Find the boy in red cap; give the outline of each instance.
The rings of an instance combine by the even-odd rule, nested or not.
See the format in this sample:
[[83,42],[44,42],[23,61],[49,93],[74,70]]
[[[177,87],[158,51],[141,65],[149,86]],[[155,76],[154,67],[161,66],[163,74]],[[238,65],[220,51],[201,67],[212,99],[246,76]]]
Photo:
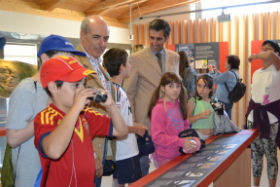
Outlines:
[[[74,46],[64,37],[57,35],[48,35],[41,43],[37,54],[38,58],[38,72],[33,76],[22,80],[13,91],[9,99],[9,106],[8,117],[6,125],[6,134],[7,142],[12,149],[12,164],[14,176],[14,186],[21,187],[33,186],[37,175],[41,167],[40,159],[36,148],[34,144],[34,118],[40,111],[47,107],[50,102],[49,97],[41,85],[40,74],[41,67],[46,61],[55,56],[66,55],[72,56],[77,55],[85,56],[86,54],[80,51],[75,50]],[[7,175],[2,175],[1,178],[3,182],[7,179]],[[1,186],[7,186],[4,182]],[[9,173],[2,170],[2,173]]]
[[127,128],[121,116],[110,95],[107,93],[108,97],[106,101],[99,103],[105,107],[111,119],[97,112],[86,106],[90,102],[90,98],[96,97],[96,90],[91,88],[85,88],[85,76],[96,72],[85,68],[74,58],[67,56],[60,56],[51,59],[43,64],[40,75],[42,84],[53,101],[51,105],[37,114],[34,121],[35,135],[35,145],[40,154],[41,163],[43,170],[43,174],[41,182],[41,186],[94,186],[95,167],[94,158],[94,152],[91,141],[96,136],[127,136]]

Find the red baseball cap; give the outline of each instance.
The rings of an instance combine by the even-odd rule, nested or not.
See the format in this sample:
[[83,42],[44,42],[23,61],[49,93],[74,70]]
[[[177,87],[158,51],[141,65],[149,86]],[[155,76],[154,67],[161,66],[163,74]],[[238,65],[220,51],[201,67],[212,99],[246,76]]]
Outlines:
[[68,56],[57,56],[55,57],[50,59],[43,64],[40,73],[40,77],[43,88],[46,88],[49,82],[53,81],[54,82],[58,80],[68,82],[76,82],[82,79],[88,75],[94,73],[92,74],[96,74],[96,72],[95,71],[84,68],[78,61],[78,60],[72,57]]

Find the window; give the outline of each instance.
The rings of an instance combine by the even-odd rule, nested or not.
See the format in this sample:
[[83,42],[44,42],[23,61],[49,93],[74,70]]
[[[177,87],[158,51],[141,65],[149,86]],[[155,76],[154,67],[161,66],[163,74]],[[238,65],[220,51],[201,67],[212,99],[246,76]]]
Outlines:
[[[7,43],[4,47],[4,60],[17,61],[28,63],[35,65],[37,65],[37,48],[36,44],[25,44]],[[7,120],[8,106],[9,99],[7,98],[0,97],[0,127],[4,127],[6,123]],[[6,143],[6,137],[4,136],[0,136],[0,167],[1,169],[2,165],[5,149]]]
[[[227,14],[235,15],[250,14],[260,13],[264,12],[268,12],[279,11],[280,3],[275,3],[259,4],[257,4],[263,2],[268,1],[270,0],[234,0],[229,1],[221,0],[202,0],[201,3],[201,8],[202,10],[220,7],[224,7],[231,6],[247,4],[256,4],[256,5],[243,6],[239,7],[229,8],[224,9],[224,13]],[[207,11],[203,11],[202,14],[202,18],[210,18],[215,17],[215,18],[219,15],[221,15],[222,11],[221,9],[217,9],[215,10]]]
[[23,44],[7,43],[4,47],[4,59],[6,60],[10,60],[19,61],[32,64],[35,65],[37,65],[37,46],[34,44]]
[[[28,63],[33,65],[37,65],[37,48],[36,44],[21,44],[11,43],[7,43],[4,47],[4,60],[14,61],[18,61]],[[8,105],[9,99],[0,97],[0,127],[4,126],[6,122],[7,118]]]

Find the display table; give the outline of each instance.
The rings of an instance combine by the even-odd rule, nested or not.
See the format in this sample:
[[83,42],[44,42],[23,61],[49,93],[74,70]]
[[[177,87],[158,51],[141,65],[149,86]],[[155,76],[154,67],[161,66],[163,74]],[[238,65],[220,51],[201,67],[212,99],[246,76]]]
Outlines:
[[153,186],[158,187],[160,186],[165,187],[171,186],[198,187],[206,187],[212,183],[213,183],[215,187],[238,187],[251,186],[251,166],[250,149],[247,148],[250,144],[257,136],[258,134],[256,130],[242,130],[241,132],[233,134],[214,136],[212,137],[206,142],[207,146],[200,151],[194,154],[183,155],[176,158],[157,169],[148,175],[133,183],[129,187]]

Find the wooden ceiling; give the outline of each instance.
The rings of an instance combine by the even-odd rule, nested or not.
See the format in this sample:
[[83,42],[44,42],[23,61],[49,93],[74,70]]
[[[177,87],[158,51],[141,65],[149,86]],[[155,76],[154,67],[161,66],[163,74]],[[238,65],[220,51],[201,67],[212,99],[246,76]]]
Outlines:
[[[143,16],[163,10],[197,2],[200,0],[7,0],[0,0],[0,9],[4,10],[8,7],[14,11],[23,12],[28,12],[32,14],[36,14],[40,13],[47,16],[53,17],[59,9],[66,17],[65,12],[74,14],[79,17],[84,17],[90,15],[99,15],[104,17],[107,21],[117,23],[121,25],[127,26],[130,20],[130,9],[131,11],[131,16],[132,20]],[[22,8],[26,10],[23,11]],[[19,5],[21,8],[18,8]]]

